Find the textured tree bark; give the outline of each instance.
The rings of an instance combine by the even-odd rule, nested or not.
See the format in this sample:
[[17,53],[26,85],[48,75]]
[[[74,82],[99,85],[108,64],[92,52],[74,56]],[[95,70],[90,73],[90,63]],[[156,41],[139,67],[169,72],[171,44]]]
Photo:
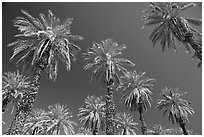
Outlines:
[[115,124],[114,117],[115,109],[115,105],[113,101],[113,87],[112,89],[113,84],[113,80],[109,80],[111,81],[107,82],[107,88],[106,103],[106,134],[109,135],[114,135],[115,131]]
[[193,34],[189,32],[188,31],[185,35],[185,38],[186,40],[191,46],[194,50],[195,52],[195,54],[202,63],[202,47],[198,44],[197,43],[194,39],[193,36]]
[[141,128],[143,135],[147,135],[147,130],[146,123],[144,118],[144,114],[142,106],[139,104],[139,116],[141,123]]
[[182,129],[184,135],[188,135],[188,133],[185,126],[185,122],[181,121],[179,124]]

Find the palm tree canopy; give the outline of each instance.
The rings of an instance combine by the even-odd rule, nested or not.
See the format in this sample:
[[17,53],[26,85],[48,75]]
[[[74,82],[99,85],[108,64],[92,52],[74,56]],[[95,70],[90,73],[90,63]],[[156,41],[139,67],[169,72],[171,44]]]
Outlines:
[[185,32],[189,31],[196,35],[196,37],[200,37],[201,39],[202,35],[199,32],[190,26],[189,24],[192,24],[198,26],[202,25],[202,21],[201,19],[187,18],[185,18],[178,15],[185,10],[195,6],[196,4],[191,3],[177,2],[151,2],[148,9],[143,11],[146,13],[143,18],[144,20],[148,20],[145,22],[145,26],[158,25],[153,31],[150,35],[149,37],[153,44],[153,47],[159,40],[160,42],[162,47],[162,51],[165,51],[164,50],[167,45],[169,49],[174,49],[176,52],[175,39],[176,39],[184,44],[185,47],[187,52],[190,52],[190,48],[188,43],[186,42],[185,37]]
[[51,121],[48,127],[47,128],[47,132],[50,132],[52,130],[57,130],[58,127],[60,130],[63,129],[65,134],[68,135],[73,135],[74,133],[74,129],[73,125],[78,125],[73,121],[71,119],[73,116],[69,110],[66,106],[58,104],[53,105],[55,106],[51,106],[47,107],[49,108],[48,114],[47,114],[51,120]]
[[194,114],[194,112],[193,108],[192,108],[188,105],[192,103],[187,101],[188,100],[182,99],[183,94],[184,95],[188,93],[187,92],[181,93],[180,94],[178,88],[174,89],[168,88],[167,87],[161,91],[162,99],[159,99],[156,107],[157,109],[162,110],[162,109],[164,110],[163,115],[165,116],[168,112],[168,117],[169,121],[172,121],[173,125],[175,122],[178,123],[180,122],[180,120],[187,122],[186,121],[188,122],[188,113],[192,115]]
[[[33,132],[35,128],[38,128],[39,131],[37,132],[41,131],[44,131],[45,129],[44,125],[45,123],[50,121],[50,118],[48,116],[46,111],[42,109],[36,109],[38,108],[32,110],[32,111],[27,118],[24,124],[24,133],[25,135],[27,131],[27,133],[32,133],[32,130]],[[37,134],[39,133],[35,133]]]
[[[18,107],[20,107],[20,101],[23,97],[25,92],[29,92],[31,84],[30,80],[29,82],[29,77],[23,75],[19,73],[18,69],[17,72],[6,72],[2,77],[2,100],[3,100],[2,104],[3,106],[6,105],[7,107],[12,103]],[[4,109],[3,111],[5,111]]]
[[138,110],[138,105],[140,102],[144,110],[147,110],[148,107],[151,107],[151,103],[150,103],[152,91],[151,91],[153,86],[155,86],[151,83],[155,81],[155,79],[143,76],[145,75],[145,72],[143,72],[137,73],[135,69],[133,72],[128,72],[123,74],[125,75],[120,77],[121,84],[122,85],[118,86],[117,90],[122,91],[124,94],[121,99],[124,103],[124,105],[132,110]]
[[99,129],[103,131],[105,127],[105,118],[104,120],[105,114],[105,102],[104,102],[102,97],[89,96],[85,99],[85,103],[86,105],[79,108],[79,112],[78,115],[80,123],[82,123],[84,129],[87,130],[94,130],[95,128]]
[[47,60],[47,68],[48,78],[55,80],[57,76],[58,60],[61,60],[65,63],[67,71],[71,69],[71,63],[70,58],[72,57],[75,62],[76,58],[76,53],[81,49],[69,40],[80,40],[84,39],[80,36],[71,34],[70,26],[71,26],[73,19],[71,18],[66,19],[62,24],[59,19],[53,15],[53,14],[49,9],[47,19],[44,14],[40,13],[39,15],[41,19],[41,21],[37,18],[32,17],[29,13],[24,10],[20,10],[27,18],[22,17],[18,17],[13,21],[15,27],[17,27],[20,32],[14,36],[19,39],[7,45],[10,46],[14,46],[14,51],[12,56],[10,59],[16,58],[18,55],[22,57],[17,61],[17,65],[22,65],[24,70],[31,70],[35,68],[35,66],[39,60],[44,61],[42,60]]
[[119,130],[119,134],[122,135],[124,131],[123,131],[125,128],[127,135],[132,135],[130,134],[136,135],[136,132],[138,123],[134,122],[134,121],[133,117],[129,114],[127,114],[124,112],[125,113],[120,113],[116,114],[116,119],[115,117],[116,125],[117,129]]
[[92,79],[95,78],[97,81],[100,77],[101,81],[100,85],[103,87],[106,86],[107,81],[114,78],[115,80],[115,82],[119,82],[118,79],[118,74],[115,72],[118,71],[126,71],[126,70],[123,65],[127,65],[134,66],[134,63],[133,63],[127,59],[121,57],[122,53],[123,50],[126,49],[126,45],[122,44],[123,45],[119,45],[111,39],[105,39],[107,40],[102,40],[102,42],[100,43],[93,43],[92,47],[87,49],[87,52],[83,54],[85,58],[85,61],[87,61],[87,65],[83,68],[86,69],[88,69],[93,68],[94,72]]

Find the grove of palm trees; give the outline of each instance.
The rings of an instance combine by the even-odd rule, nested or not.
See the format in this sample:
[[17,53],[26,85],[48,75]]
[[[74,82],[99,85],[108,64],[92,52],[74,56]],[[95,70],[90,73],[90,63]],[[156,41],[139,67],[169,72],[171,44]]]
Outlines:
[[15,2],[2,2],[2,134],[7,135],[189,135],[202,134],[202,27],[202,3],[177,2],[83,2]]

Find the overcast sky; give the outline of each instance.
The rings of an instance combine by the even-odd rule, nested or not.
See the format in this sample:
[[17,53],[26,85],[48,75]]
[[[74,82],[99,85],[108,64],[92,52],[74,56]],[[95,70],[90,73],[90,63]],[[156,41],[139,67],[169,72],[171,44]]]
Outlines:
[[[77,115],[79,107],[84,104],[84,99],[89,95],[105,96],[106,90],[99,90],[97,82],[89,83],[92,72],[83,70],[84,62],[82,57],[82,53],[95,42],[99,42],[104,39],[111,38],[119,44],[126,44],[127,48],[123,53],[124,57],[132,61],[136,64],[134,68],[138,71],[146,71],[146,76],[157,79],[153,90],[153,97],[152,107],[144,114],[148,129],[150,128],[155,124],[160,123],[168,127],[179,127],[169,122],[167,117],[163,117],[162,112],[154,109],[156,105],[156,100],[160,98],[159,94],[161,90],[167,86],[177,87],[182,91],[187,91],[188,93],[184,98],[192,102],[192,106],[195,111],[195,115],[189,117],[190,123],[186,124],[188,130],[194,130],[196,133],[201,134],[202,128],[202,82],[201,70],[196,68],[197,61],[191,61],[192,54],[185,54],[185,48],[180,44],[177,45],[178,49],[177,53],[167,50],[162,54],[160,45],[158,44],[153,48],[148,37],[153,28],[148,28],[142,29],[144,21],[141,20],[142,12],[148,5],[148,3],[93,3],[79,3],[81,2],[74,3],[68,2],[66,3],[2,3],[2,10],[2,72],[14,71],[16,70],[15,61],[9,61],[9,59],[12,55],[12,48],[5,46],[15,40],[14,36],[17,32],[17,29],[13,27],[12,21],[17,16],[24,16],[19,10],[23,9],[27,11],[35,17],[39,17],[38,14],[43,13],[47,15],[49,8],[53,13],[53,14],[63,20],[67,18],[74,18],[71,30],[72,34],[77,34],[83,36],[85,40],[74,42],[82,49],[77,56],[77,61],[72,64],[72,70],[68,73],[62,63],[59,66],[58,77],[55,83],[43,76],[41,80],[39,93],[36,101],[34,107],[46,109],[50,105],[58,103],[63,104],[68,106],[75,116],[74,116],[73,120],[78,121]],[[200,18],[202,17],[202,4],[198,3],[196,7],[186,10],[182,15],[184,16]],[[119,102],[121,95],[118,93],[114,93],[114,100],[116,104],[116,112],[122,112],[126,110]],[[7,123],[3,127],[3,132],[5,132],[13,117],[9,113],[3,114],[3,121]],[[140,123],[138,115],[138,112],[130,112],[136,122]],[[141,134],[139,125],[137,134]],[[201,31],[201,27],[196,28]]]

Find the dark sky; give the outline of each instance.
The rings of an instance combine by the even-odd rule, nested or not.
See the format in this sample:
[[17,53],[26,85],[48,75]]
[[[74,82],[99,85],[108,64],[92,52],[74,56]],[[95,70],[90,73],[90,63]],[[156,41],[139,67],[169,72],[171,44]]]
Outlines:
[[[81,54],[86,51],[86,49],[92,45],[92,42],[100,42],[100,41],[108,38],[112,38],[120,44],[126,44],[127,48],[123,53],[124,57],[134,62],[136,65],[133,69],[147,72],[146,76],[157,79],[153,91],[153,97],[152,107],[145,114],[146,123],[149,128],[153,126],[153,124],[160,123],[169,127],[178,127],[178,125],[174,125],[167,120],[167,117],[162,117],[162,111],[156,110],[154,109],[156,105],[156,99],[160,98],[159,93],[166,86],[177,87],[182,91],[187,91],[188,93],[184,98],[192,102],[192,106],[195,111],[195,115],[189,117],[190,123],[187,124],[187,129],[191,129],[201,135],[202,129],[202,83],[201,85],[202,79],[201,70],[196,68],[197,61],[191,61],[192,54],[187,54],[184,52],[185,48],[178,44],[178,50],[177,54],[172,51],[166,50],[163,54],[158,43],[154,49],[148,37],[153,28],[148,28],[142,29],[144,21],[141,20],[142,12],[148,5],[148,3],[140,3],[136,2],[132,3],[89,3],[91,2],[83,3],[79,2],[75,3],[68,2],[66,3],[3,3],[2,8],[2,72],[14,71],[16,70],[15,61],[9,61],[9,59],[12,55],[12,48],[5,45],[12,42],[16,39],[13,36],[17,33],[17,29],[13,27],[12,21],[17,16],[24,16],[20,11],[22,9],[26,10],[32,15],[39,18],[38,14],[43,12],[46,16],[49,9],[61,20],[68,18],[74,18],[73,24],[71,30],[73,34],[77,34],[83,36],[84,40],[75,43],[82,49],[77,56],[77,61],[72,64],[72,70],[68,73],[62,63],[59,67],[58,79],[54,82],[45,78],[44,75],[41,80],[40,88],[35,107],[47,109],[48,106],[58,103],[63,104],[68,106],[75,116],[73,119],[77,121],[78,108],[84,103],[84,100],[87,95],[105,96],[106,90],[99,90],[97,82],[89,83],[92,72],[83,70],[84,62]],[[196,7],[187,10],[181,15],[191,17],[202,18],[202,4],[198,3]],[[114,93],[114,100],[116,104],[116,112],[126,111],[124,107],[119,103],[120,93]],[[3,133],[10,123],[12,117],[9,112],[3,115],[3,121],[7,123],[3,127]],[[138,112],[130,112],[134,117],[136,122],[140,123],[138,115]],[[137,134],[141,134],[139,125]],[[196,28],[201,31],[201,27]]]

